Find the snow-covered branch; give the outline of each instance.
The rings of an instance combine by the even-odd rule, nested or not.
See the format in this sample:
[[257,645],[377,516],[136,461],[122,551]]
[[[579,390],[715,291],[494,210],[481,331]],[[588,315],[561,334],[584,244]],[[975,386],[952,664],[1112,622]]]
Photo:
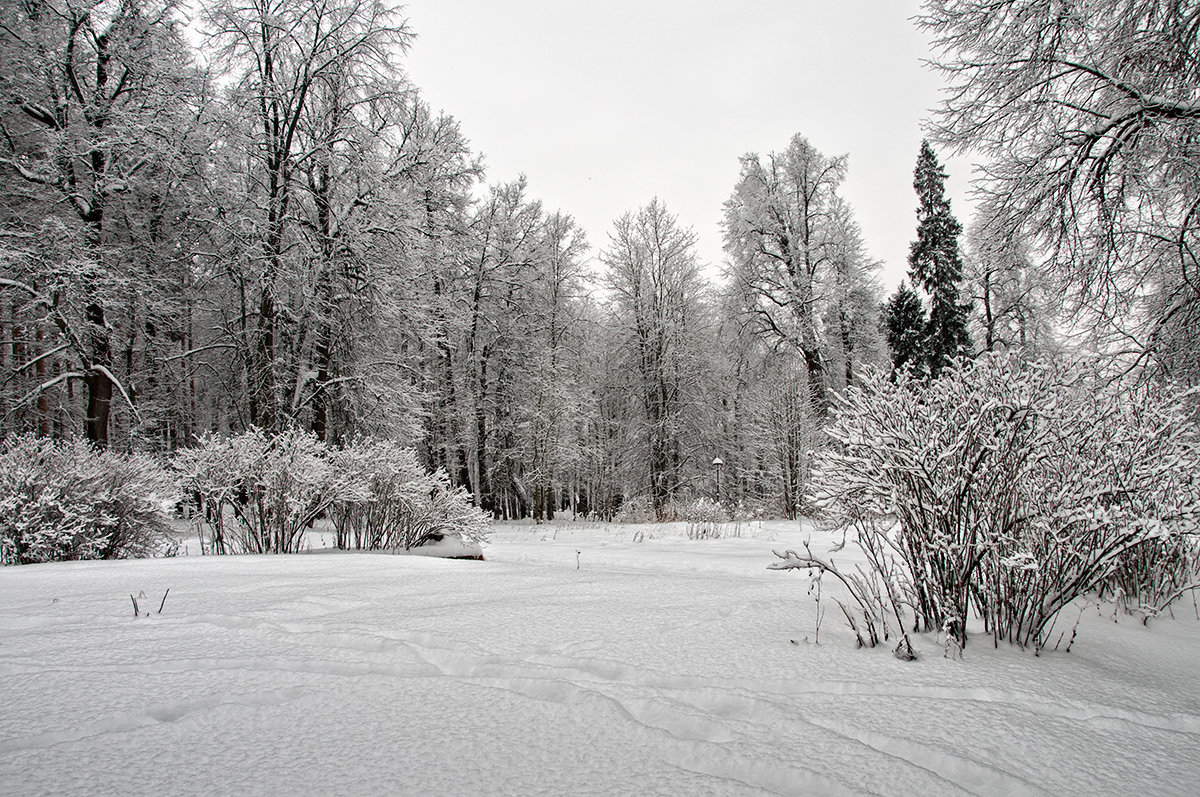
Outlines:
[[1064,605],[1113,579],[1131,554],[1147,555],[1195,530],[1200,517],[1200,492],[1193,475],[1200,466],[1197,432],[1184,411],[1181,395],[1095,380],[1086,369],[1042,361],[1025,367],[1015,359],[986,356],[927,383],[875,374],[845,396],[830,432],[837,446],[816,456],[813,480],[815,500],[832,518],[860,529],[860,545],[893,546],[883,529],[899,523],[893,547],[904,562],[919,626],[938,630],[947,619],[979,614],[993,638],[1040,645],[1043,631]]

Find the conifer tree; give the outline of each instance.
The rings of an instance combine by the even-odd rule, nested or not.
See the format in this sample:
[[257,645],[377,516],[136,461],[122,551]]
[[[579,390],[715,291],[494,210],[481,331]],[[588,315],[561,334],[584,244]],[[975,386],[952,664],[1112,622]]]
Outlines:
[[946,175],[928,141],[923,141],[914,174],[914,188],[919,198],[917,240],[912,243],[909,256],[910,278],[930,297],[930,310],[925,332],[926,356],[931,374],[936,375],[945,364],[959,354],[969,351],[970,343],[966,323],[969,306],[960,302],[960,284],[963,278],[963,266],[958,247],[958,237],[962,231],[961,225],[951,212],[949,200],[945,195]]
[[926,323],[924,308],[919,293],[903,281],[884,306],[882,320],[894,367],[898,370],[908,366],[920,373],[924,370],[926,355],[925,329]]

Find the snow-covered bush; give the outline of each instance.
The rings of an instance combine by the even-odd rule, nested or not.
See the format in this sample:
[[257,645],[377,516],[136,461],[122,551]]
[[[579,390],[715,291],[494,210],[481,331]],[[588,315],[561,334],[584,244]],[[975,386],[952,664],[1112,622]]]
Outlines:
[[671,518],[684,523],[686,536],[692,540],[709,539],[717,539],[724,536],[725,525],[730,519],[730,514],[724,506],[711,499],[701,497],[696,499],[676,501],[669,506]]
[[912,607],[917,628],[937,631],[949,622],[962,636],[966,617],[979,616],[989,634],[1022,644],[1044,645],[1047,628],[1064,606],[1114,577],[1127,555],[1154,540],[1174,540],[1196,531],[1200,512],[1197,435],[1177,393],[1139,389],[1104,381],[1083,367],[1042,361],[1029,366],[1007,357],[985,356],[947,369],[939,379],[924,381],[873,373],[841,401],[829,432],[836,445],[817,454],[813,477],[814,499],[833,521],[855,526],[861,540],[902,565],[899,603]]
[[683,524],[683,531],[690,540],[716,539],[726,535],[732,516],[727,507],[707,497],[681,497],[668,501],[656,510],[649,497],[638,497],[627,500],[622,504],[620,512],[616,518],[616,522],[626,524],[678,523]]
[[[234,502],[244,500],[245,496],[241,493],[243,472],[240,447],[235,448],[233,440],[209,434],[201,438],[197,447],[177,451],[172,464],[178,475],[181,489],[196,505],[198,512],[193,519],[200,537],[201,550],[221,554],[233,552],[233,533],[226,533],[226,518],[232,514],[229,508]],[[236,524],[236,519],[230,517],[231,523]]]
[[624,500],[613,518],[615,522],[625,524],[641,524],[658,522],[659,519],[652,502],[648,495]]
[[256,428],[242,434],[225,439],[211,434],[201,439],[198,447],[178,452],[175,461],[183,489],[198,498],[201,510],[196,516],[202,540],[207,534],[210,550],[215,553],[288,553],[298,551],[308,528],[337,502],[356,499],[364,490],[351,474],[333,466],[328,448],[311,434],[295,429],[270,436]]
[[1128,612],[1138,611],[1145,617],[1154,616],[1200,581],[1200,541],[1190,536],[1152,539],[1127,551],[1119,557],[1113,575],[1102,583],[1100,588],[1101,598],[1110,598],[1123,603]]
[[471,503],[470,496],[462,489],[453,489],[445,471],[427,472],[419,464],[415,452],[394,442],[362,437],[334,455],[334,466],[363,488],[360,492],[334,504],[330,513],[334,522],[338,548],[379,549],[408,549],[452,535],[473,542],[485,542],[490,532],[490,524],[485,514]]
[[327,516],[333,521],[337,547],[365,549],[410,548],[453,534],[474,542],[486,540],[490,526],[484,513],[473,506],[466,491],[452,488],[445,472],[428,473],[420,466],[413,451],[389,441],[363,437],[341,449],[331,449],[310,434],[296,430],[270,436],[258,429],[232,437],[206,436],[196,448],[179,452],[175,461],[184,490],[196,497],[201,507],[197,517],[202,539],[213,553],[285,553],[299,550],[306,531],[316,519]]
[[163,551],[170,530],[160,500],[172,491],[165,472],[150,457],[98,451],[82,440],[59,442],[27,435],[6,439],[0,452],[0,560],[5,564],[42,562],[61,560],[145,557]]
[[865,535],[860,538],[862,551],[867,555],[868,568],[840,569],[830,556],[822,557],[813,553],[808,542],[804,543],[805,553],[801,555],[790,549],[782,553],[774,551],[779,560],[767,566],[773,570],[805,570],[812,581],[819,581],[826,572],[842,583],[853,604],[834,598],[854,634],[859,647],[874,647],[896,635],[901,639],[895,652],[907,651],[908,656],[912,656],[912,647],[905,632],[901,609],[908,579],[900,570],[901,564],[882,547],[880,535]]

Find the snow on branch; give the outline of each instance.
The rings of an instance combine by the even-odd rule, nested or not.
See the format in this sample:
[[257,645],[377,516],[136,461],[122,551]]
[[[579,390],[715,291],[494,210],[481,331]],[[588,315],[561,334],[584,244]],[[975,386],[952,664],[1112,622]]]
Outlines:
[[[1100,379],[1094,368],[1043,361],[1027,365],[1010,358],[985,356],[929,381],[875,373],[847,393],[828,432],[836,444],[815,458],[812,487],[815,501],[831,521],[855,528],[875,570],[899,560],[898,573],[920,629],[935,632],[950,618],[981,617],[991,637],[1041,647],[1046,630],[1062,608],[1080,596],[1126,577],[1126,589],[1153,601],[1162,568],[1196,562],[1192,537],[1200,521],[1200,441],[1184,404],[1189,394],[1160,387],[1153,389]],[[803,558],[785,557],[776,566],[804,566]]]

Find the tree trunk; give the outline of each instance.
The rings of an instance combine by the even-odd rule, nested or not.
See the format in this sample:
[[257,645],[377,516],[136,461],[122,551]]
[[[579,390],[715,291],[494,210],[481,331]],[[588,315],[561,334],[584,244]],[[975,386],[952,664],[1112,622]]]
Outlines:
[[103,307],[98,301],[88,304],[86,313],[90,328],[91,352],[92,360],[83,380],[87,391],[84,432],[86,439],[100,450],[107,449],[111,402],[113,394],[113,384],[107,373],[97,370],[98,365],[110,370],[111,362],[108,331],[106,327]]

